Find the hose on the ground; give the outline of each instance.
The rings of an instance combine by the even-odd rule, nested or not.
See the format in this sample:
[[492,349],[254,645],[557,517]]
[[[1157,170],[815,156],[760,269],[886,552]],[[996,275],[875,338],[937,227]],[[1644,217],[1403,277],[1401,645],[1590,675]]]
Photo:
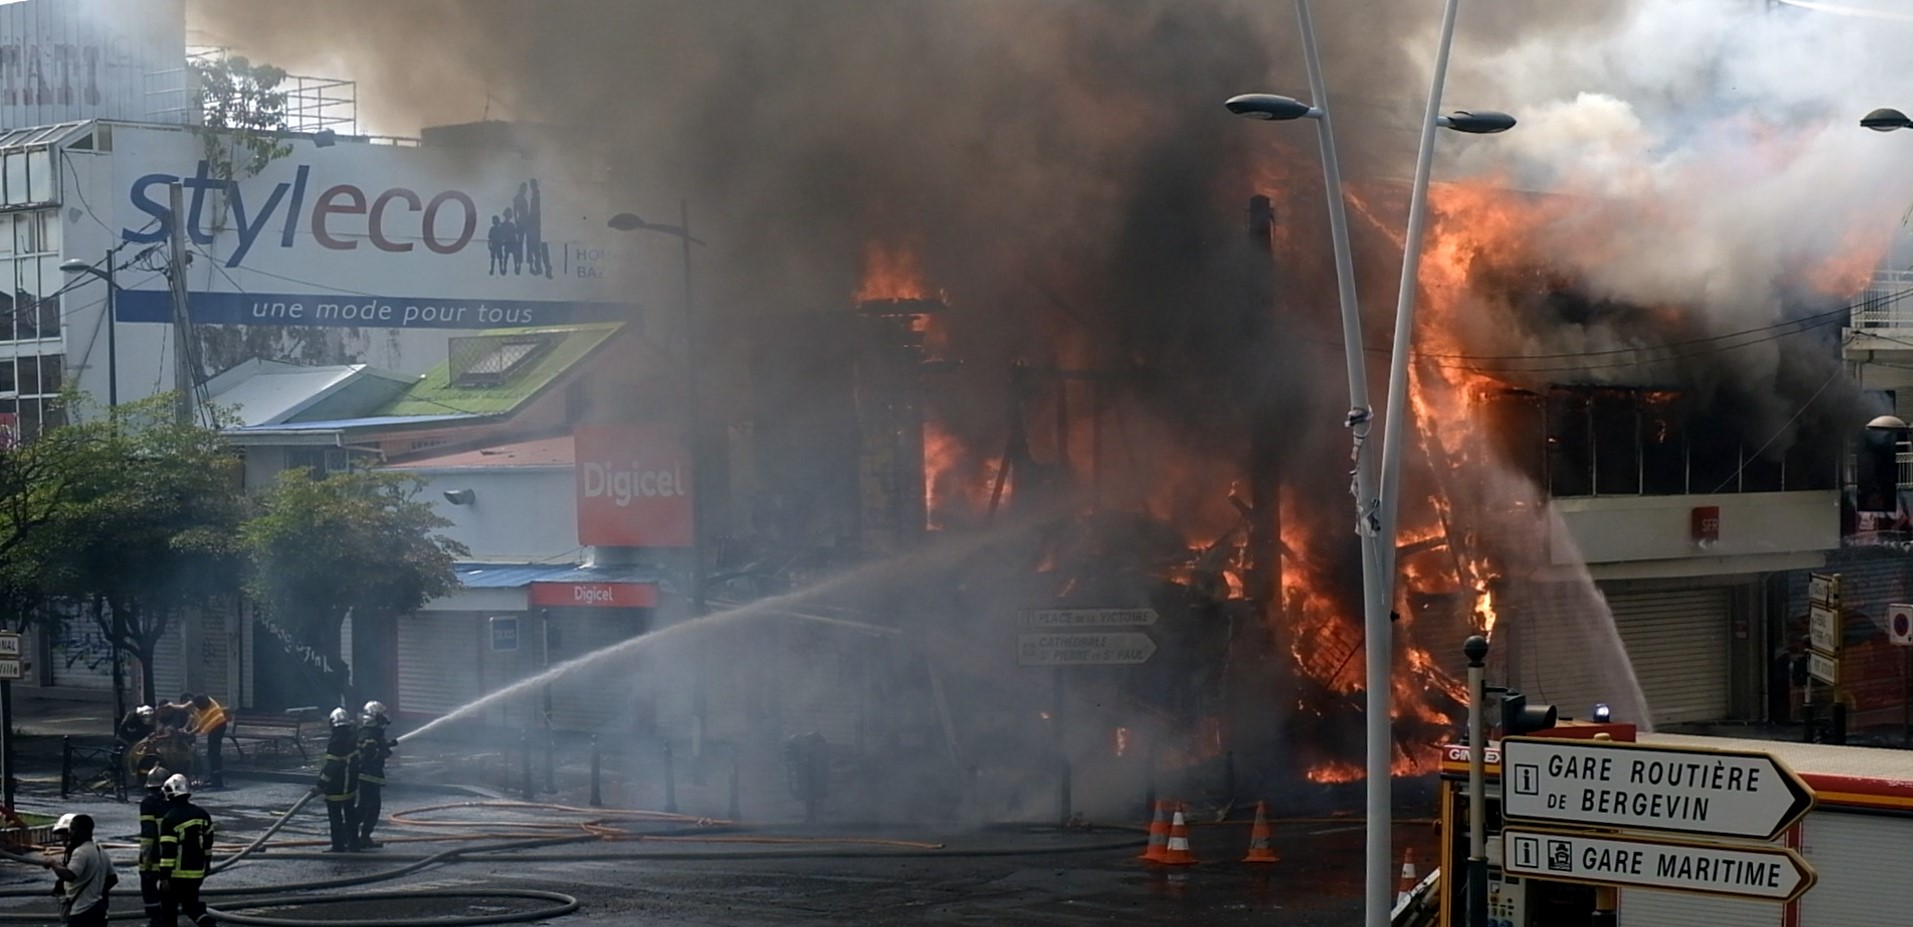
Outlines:
[[[513,923],[547,919],[571,913],[581,905],[576,898],[563,893],[526,889],[441,890],[434,889],[359,893],[332,897],[285,895],[252,899],[211,911],[218,922],[265,927],[444,927],[448,925],[479,925]],[[326,918],[320,919],[269,917],[236,913],[235,908],[302,906],[426,899],[430,898],[459,899],[486,899],[519,898],[553,902],[552,906],[521,911],[451,917],[399,918],[384,917],[372,920]]]
[[310,790],[288,809],[256,839],[234,856],[214,865],[209,869],[213,873],[218,873],[237,863],[257,850],[319,793]]

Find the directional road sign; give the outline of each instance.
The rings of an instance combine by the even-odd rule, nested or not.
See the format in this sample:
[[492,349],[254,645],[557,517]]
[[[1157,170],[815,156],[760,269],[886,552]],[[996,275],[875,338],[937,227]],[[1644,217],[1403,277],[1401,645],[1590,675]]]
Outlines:
[[1159,616],[1152,608],[1073,608],[1069,609],[1030,609],[1017,612],[1017,625],[1024,628],[1058,628],[1151,626],[1157,623]]
[[1839,659],[1817,650],[1809,650],[1808,655],[1808,663],[1809,673],[1812,678],[1830,686],[1839,684]]
[[21,636],[15,632],[0,632],[0,680],[19,680],[25,677],[25,666],[22,657]]
[[1813,573],[1809,575],[1809,602],[1839,607],[1841,599],[1841,575]]
[[1503,811],[1509,819],[1612,828],[1635,828],[1714,836],[1771,839],[1813,807],[1814,792],[1778,759],[1765,753],[1596,741],[1513,737],[1502,740]]
[[1638,837],[1509,828],[1502,832],[1504,873],[1542,879],[1713,894],[1781,902],[1794,900],[1814,885],[1817,873],[1794,850],[1772,845],[1727,845]]
[[1837,606],[1831,607],[1818,604],[1810,605],[1809,642],[1811,648],[1822,652],[1830,656],[1837,655],[1841,650],[1842,630],[1841,616]]
[[16,632],[0,632],[0,657],[20,657],[22,653],[21,635]]
[[1050,633],[1017,635],[1017,661],[1022,666],[1128,665],[1145,663],[1154,653],[1157,647],[1151,638],[1140,632],[1108,632],[1104,633]]

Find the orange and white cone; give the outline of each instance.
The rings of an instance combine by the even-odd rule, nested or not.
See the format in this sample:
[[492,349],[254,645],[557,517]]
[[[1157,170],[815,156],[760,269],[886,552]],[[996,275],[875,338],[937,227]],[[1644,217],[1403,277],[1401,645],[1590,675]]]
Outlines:
[[1140,855],[1139,859],[1150,862],[1162,862],[1166,857],[1169,835],[1168,802],[1159,800],[1155,804],[1153,817],[1148,829],[1148,842],[1144,853]]
[[1413,892],[1419,882],[1412,849],[1405,850],[1398,885],[1398,891],[1396,901],[1397,906],[1403,904]]
[[1187,826],[1183,811],[1178,808],[1173,817],[1167,847],[1160,864],[1176,866],[1196,864],[1198,861],[1190,849]]
[[1274,863],[1279,861],[1271,845],[1271,831],[1266,818],[1264,802],[1258,800],[1251,836],[1251,841],[1248,852],[1242,862],[1247,863]]

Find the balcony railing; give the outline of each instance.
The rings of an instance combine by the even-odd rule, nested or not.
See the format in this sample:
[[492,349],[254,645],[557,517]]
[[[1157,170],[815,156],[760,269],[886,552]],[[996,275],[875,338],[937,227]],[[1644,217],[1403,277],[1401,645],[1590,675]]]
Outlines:
[[1869,331],[1882,334],[1913,332],[1913,286],[1913,270],[1883,270],[1875,273],[1873,280],[1853,312],[1850,325],[1856,331]]

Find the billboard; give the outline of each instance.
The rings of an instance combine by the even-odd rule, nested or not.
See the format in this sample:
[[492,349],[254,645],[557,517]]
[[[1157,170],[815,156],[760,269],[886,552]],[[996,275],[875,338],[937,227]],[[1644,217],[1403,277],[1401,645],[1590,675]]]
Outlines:
[[579,426],[574,430],[579,541],[583,545],[622,547],[688,547],[693,545],[691,461],[679,425],[667,423]]
[[169,322],[172,306],[162,266],[173,221],[168,186],[179,183],[190,264],[187,273],[191,319],[196,324],[472,329],[636,320],[618,233],[605,227],[605,191],[569,175],[560,161],[454,147],[404,147],[344,139],[323,148],[308,139],[292,139],[292,151],[252,176],[223,179],[196,135],[155,127],[117,131],[113,159],[114,217],[123,254],[156,251],[123,275],[117,317],[126,322]]

